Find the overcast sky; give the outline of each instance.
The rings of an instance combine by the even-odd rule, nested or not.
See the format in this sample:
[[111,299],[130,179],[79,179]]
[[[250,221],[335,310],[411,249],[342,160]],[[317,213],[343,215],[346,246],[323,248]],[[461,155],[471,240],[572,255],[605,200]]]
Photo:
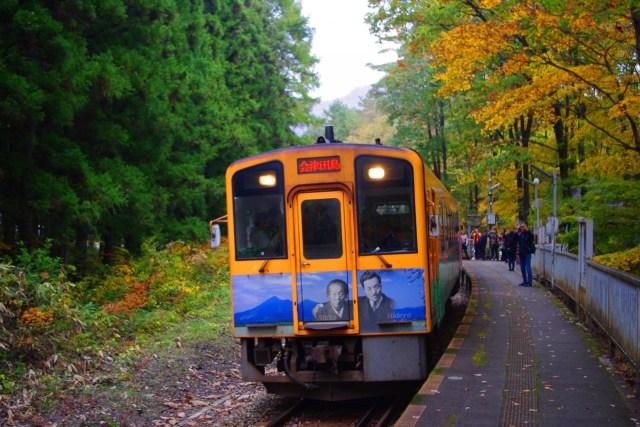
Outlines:
[[380,80],[385,75],[367,67],[368,63],[379,65],[396,60],[395,52],[380,53],[386,47],[377,42],[375,37],[370,34],[368,25],[363,22],[368,11],[367,0],[301,0],[302,8],[302,15],[309,19],[309,26],[316,31],[314,32],[312,53],[320,60],[315,69],[320,79],[320,87],[310,94],[315,97],[320,97],[322,101],[331,101],[346,95],[356,88],[369,85]]

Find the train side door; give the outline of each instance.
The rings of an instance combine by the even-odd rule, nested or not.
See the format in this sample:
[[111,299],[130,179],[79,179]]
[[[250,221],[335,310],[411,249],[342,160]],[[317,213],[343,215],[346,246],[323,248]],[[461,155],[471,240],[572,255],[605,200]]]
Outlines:
[[313,330],[347,329],[353,326],[354,312],[354,298],[349,259],[353,256],[352,226],[349,219],[352,203],[347,195],[342,191],[301,192],[295,196],[293,205],[296,222],[294,237],[296,271],[297,313],[296,331]]

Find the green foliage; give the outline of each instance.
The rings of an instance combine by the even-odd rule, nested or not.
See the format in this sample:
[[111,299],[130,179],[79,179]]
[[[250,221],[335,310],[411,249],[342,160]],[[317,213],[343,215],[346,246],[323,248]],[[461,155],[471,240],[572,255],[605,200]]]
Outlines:
[[340,141],[354,143],[372,143],[379,138],[384,145],[393,145],[393,137],[395,130],[387,121],[387,116],[378,108],[376,96],[370,91],[368,95],[360,100],[359,108],[350,108],[338,99],[330,104],[329,108],[324,110],[321,117],[317,117],[315,123],[308,127],[303,138],[303,144],[314,144],[319,136],[325,136],[325,126],[330,125],[334,127],[334,138]]
[[326,134],[324,128],[327,124],[333,126],[334,136],[335,139],[341,141],[346,141],[351,132],[358,126],[359,122],[357,111],[350,108],[339,100],[335,100],[329,107],[329,108],[323,111],[323,123],[318,126],[312,127],[308,133],[315,136],[315,137]]
[[558,242],[568,244],[571,251],[578,247],[577,217],[593,219],[594,223],[594,251],[596,255],[623,252],[637,246],[640,233],[640,225],[637,220],[640,209],[640,182],[633,180],[626,180],[618,178],[606,178],[583,184],[583,195],[578,198],[563,201],[560,205],[561,228]]
[[73,263],[88,266],[84,259],[91,253],[86,248],[98,241],[105,257],[121,245],[136,254],[145,240],[153,236],[163,242],[200,237],[195,224],[224,213],[224,173],[229,164],[240,157],[299,142],[291,128],[309,121],[312,101],[307,92],[319,82],[312,70],[316,59],[311,56],[311,32],[297,2],[290,0],[272,0],[213,2],[92,0],[54,3],[37,0],[25,2],[4,2],[1,7],[0,44],[0,125],[0,210],[3,230],[0,235],[3,248],[15,248],[14,235],[30,248],[39,246],[41,237],[53,239],[52,252]]

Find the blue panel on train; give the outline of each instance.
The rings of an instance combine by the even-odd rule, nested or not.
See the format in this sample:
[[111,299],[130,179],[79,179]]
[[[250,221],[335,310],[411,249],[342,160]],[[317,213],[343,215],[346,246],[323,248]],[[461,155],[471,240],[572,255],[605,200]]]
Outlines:
[[281,274],[236,275],[232,277],[233,289],[234,322],[236,326],[252,324],[293,324],[293,318],[291,288],[291,274],[285,273]]
[[358,306],[361,332],[376,332],[381,331],[381,325],[395,322],[420,321],[425,321],[426,317],[425,289],[424,284],[424,268],[410,268],[409,269],[377,270],[358,271]]

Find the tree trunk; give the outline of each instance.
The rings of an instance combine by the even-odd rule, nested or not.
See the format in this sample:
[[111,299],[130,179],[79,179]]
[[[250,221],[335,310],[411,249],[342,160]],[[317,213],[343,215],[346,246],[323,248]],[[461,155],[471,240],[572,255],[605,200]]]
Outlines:
[[[553,127],[556,140],[560,172],[560,182],[564,183],[568,182],[570,169],[572,169],[572,164],[568,154],[568,148],[569,144],[568,137],[562,116],[560,105],[556,103],[553,105],[554,113],[557,119]],[[570,189],[563,185],[561,185],[563,197],[570,197]]]
[[[514,121],[514,132],[516,139],[524,150],[528,150],[533,122],[533,113],[529,112],[526,118],[522,116]],[[522,173],[519,177],[519,185],[522,184],[522,198],[519,202],[521,219],[526,221],[530,212],[530,198],[529,185],[520,179],[521,178],[530,179],[529,168],[529,164],[523,164],[521,169]]]

